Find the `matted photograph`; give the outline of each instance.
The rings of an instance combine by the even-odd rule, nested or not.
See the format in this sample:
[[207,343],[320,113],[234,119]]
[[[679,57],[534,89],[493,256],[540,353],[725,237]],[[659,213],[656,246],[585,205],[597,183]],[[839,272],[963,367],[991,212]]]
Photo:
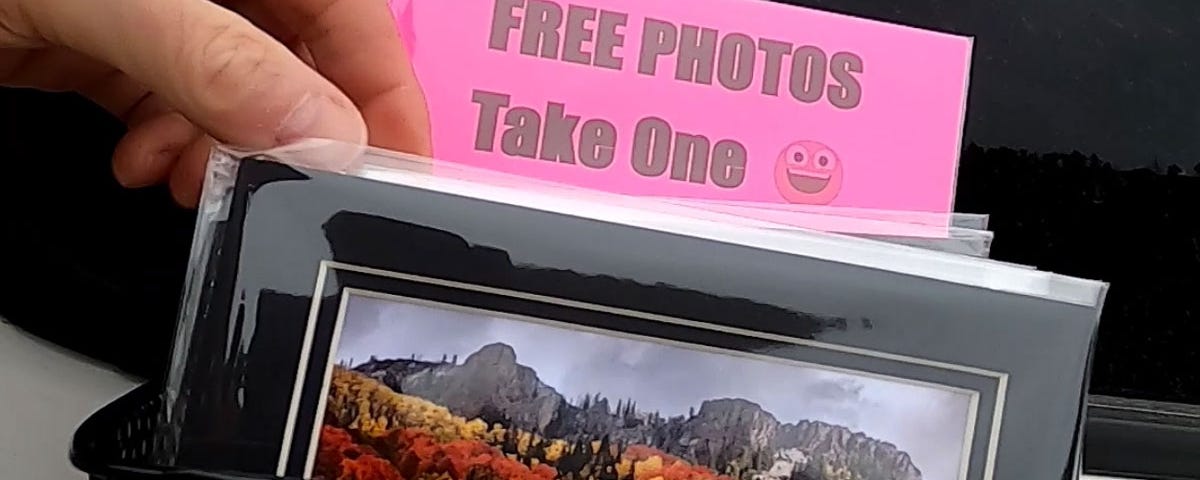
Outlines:
[[[441,184],[413,171],[365,178],[291,166],[270,156],[226,157],[212,173],[224,187],[204,211],[165,398],[166,425],[156,434],[154,456],[175,468],[294,478],[465,480],[508,478],[639,480],[911,479],[988,480],[1069,478],[1079,470],[1089,365],[1105,284],[969,258],[801,231],[785,238],[742,227],[700,228],[671,216],[616,203],[546,196],[472,182]],[[374,173],[396,164],[386,151],[364,156]]]
[[766,352],[740,352],[371,292],[345,291],[324,398],[323,419],[308,464],[315,480],[355,479],[368,480],[960,480],[967,477],[977,397],[966,390],[772,357]]

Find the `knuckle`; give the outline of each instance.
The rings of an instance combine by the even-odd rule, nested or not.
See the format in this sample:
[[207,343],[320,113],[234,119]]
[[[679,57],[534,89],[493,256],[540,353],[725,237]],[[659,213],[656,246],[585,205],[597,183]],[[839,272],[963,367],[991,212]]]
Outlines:
[[199,95],[217,96],[227,99],[255,94],[269,87],[269,80],[276,75],[280,66],[273,64],[270,44],[251,33],[232,26],[223,25],[208,29],[198,36],[194,58],[197,62],[192,66],[195,74],[191,76],[198,83],[191,88]]
[[25,3],[18,1],[0,1],[0,45],[11,47],[26,48],[40,46],[44,43],[37,37],[39,37]]

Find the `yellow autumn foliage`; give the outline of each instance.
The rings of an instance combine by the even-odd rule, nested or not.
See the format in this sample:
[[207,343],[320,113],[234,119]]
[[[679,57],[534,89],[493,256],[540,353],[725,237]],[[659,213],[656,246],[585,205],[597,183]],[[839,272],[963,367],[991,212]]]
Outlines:
[[[543,450],[546,460],[550,462],[556,462],[568,448],[567,442],[556,439],[549,439],[526,432],[517,432],[517,450],[522,455],[529,455],[529,450],[531,446],[536,445]],[[502,440],[502,435],[495,437]]]
[[[499,446],[509,432],[498,424],[490,427],[480,419],[468,419],[455,415],[446,408],[418,397],[397,393],[381,382],[360,373],[335,365],[328,396],[326,412],[335,419],[336,426],[361,432],[370,436],[381,436],[395,428],[418,428],[427,431],[440,443],[458,440],[478,440],[493,446]],[[514,432],[518,453],[528,456],[530,447],[536,445],[543,450],[547,461],[555,462],[568,450],[567,442],[556,439],[549,439],[526,432]]]
[[662,458],[658,456],[654,456],[638,461],[634,463],[632,471],[636,473],[636,478],[640,480],[662,480],[661,475],[664,467]]
[[420,398],[397,393],[373,378],[335,366],[328,395],[326,412],[335,419],[336,426],[357,431],[370,436],[381,436],[395,428],[418,428],[426,431],[439,442],[447,442],[457,440],[480,440],[491,443],[491,431],[485,422],[477,419],[469,420],[453,414],[446,408]]

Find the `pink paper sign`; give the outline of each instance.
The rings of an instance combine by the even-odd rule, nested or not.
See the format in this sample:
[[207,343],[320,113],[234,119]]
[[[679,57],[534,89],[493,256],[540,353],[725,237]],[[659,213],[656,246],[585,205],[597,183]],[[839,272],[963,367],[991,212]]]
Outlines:
[[962,132],[972,39],[759,0],[391,0],[399,31],[406,42],[430,110],[435,158],[545,180],[632,195],[706,200],[939,212],[951,210]]

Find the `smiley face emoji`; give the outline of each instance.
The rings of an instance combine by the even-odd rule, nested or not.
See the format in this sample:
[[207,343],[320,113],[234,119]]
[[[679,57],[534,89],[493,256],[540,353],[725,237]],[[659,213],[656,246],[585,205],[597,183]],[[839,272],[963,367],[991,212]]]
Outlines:
[[791,203],[821,205],[829,204],[839,194],[843,180],[843,169],[839,157],[827,146],[815,141],[799,141],[787,146],[780,154],[776,161],[775,170],[775,181],[777,189],[783,198]]

